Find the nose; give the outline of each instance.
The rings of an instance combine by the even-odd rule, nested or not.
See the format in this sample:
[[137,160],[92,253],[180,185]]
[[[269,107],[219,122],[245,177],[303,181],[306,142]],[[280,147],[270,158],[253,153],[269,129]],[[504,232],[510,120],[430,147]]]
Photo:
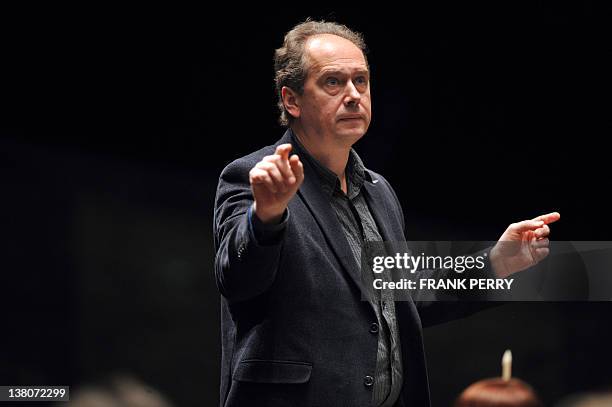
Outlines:
[[361,95],[351,80],[350,79],[347,83],[346,96],[345,94],[344,102],[347,107],[354,107],[358,105],[360,101]]

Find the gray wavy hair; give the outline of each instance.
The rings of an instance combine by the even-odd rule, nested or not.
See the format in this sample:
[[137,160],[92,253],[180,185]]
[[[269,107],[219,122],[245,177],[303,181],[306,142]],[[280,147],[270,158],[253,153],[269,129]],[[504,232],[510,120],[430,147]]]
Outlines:
[[356,45],[363,53],[367,63],[366,53],[367,49],[363,36],[344,25],[333,22],[322,21],[314,21],[309,18],[307,20],[295,26],[285,35],[282,47],[275,50],[274,62],[276,91],[278,96],[278,105],[280,112],[279,123],[283,126],[290,126],[294,119],[287,111],[283,103],[281,89],[285,86],[302,95],[304,89],[304,85],[308,72],[307,62],[304,50],[304,46],[309,37],[324,34],[332,34],[347,39]]

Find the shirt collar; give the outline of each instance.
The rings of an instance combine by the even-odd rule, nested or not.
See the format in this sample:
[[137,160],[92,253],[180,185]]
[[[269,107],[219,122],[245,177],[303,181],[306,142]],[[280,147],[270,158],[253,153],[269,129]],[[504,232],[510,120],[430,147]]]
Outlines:
[[[314,169],[322,188],[326,194],[330,197],[335,193],[343,194],[339,177],[333,172],[322,164],[311,155],[298,139],[294,132],[290,129],[291,137],[291,141],[294,146],[295,152],[301,157],[305,157]],[[358,195],[365,180],[370,177],[365,168],[362,161],[354,149],[351,147],[346,169],[348,198],[351,199]]]

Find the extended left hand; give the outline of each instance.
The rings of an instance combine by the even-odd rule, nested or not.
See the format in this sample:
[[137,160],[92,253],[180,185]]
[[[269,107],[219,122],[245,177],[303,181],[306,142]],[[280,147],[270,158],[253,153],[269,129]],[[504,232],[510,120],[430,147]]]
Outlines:
[[549,243],[548,236],[550,233],[550,229],[548,225],[560,219],[560,215],[557,211],[549,214],[539,216],[531,220],[527,220],[511,224],[502,235],[497,243],[491,251],[490,258],[495,274],[499,277],[503,278],[537,264],[549,254]]

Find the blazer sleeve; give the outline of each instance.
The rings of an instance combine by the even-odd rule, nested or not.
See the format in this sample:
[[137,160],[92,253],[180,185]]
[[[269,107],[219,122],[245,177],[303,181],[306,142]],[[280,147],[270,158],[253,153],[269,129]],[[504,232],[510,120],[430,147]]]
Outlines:
[[[490,298],[485,290],[447,290],[434,292],[429,291],[425,294],[416,289],[412,292],[412,298],[417,308],[423,326],[429,326],[468,316],[479,311],[503,304],[503,298]],[[470,254],[475,257],[482,255],[485,259],[483,269],[470,270],[469,278],[496,278],[489,259],[491,247]],[[446,279],[458,278],[458,274],[451,270],[443,269],[420,270],[420,278]],[[391,193],[402,224],[404,239],[406,239],[406,227],[402,207],[395,192],[387,180],[379,175]]]
[[220,175],[215,201],[213,230],[216,255],[215,260],[215,280],[220,293],[230,301],[244,301],[260,295],[268,290],[274,282],[279,265],[280,256],[286,231],[287,215],[284,216],[285,227],[277,228],[274,232],[274,238],[258,241],[249,218],[249,209],[253,202],[248,173],[251,167],[248,161],[237,160],[226,167]]

